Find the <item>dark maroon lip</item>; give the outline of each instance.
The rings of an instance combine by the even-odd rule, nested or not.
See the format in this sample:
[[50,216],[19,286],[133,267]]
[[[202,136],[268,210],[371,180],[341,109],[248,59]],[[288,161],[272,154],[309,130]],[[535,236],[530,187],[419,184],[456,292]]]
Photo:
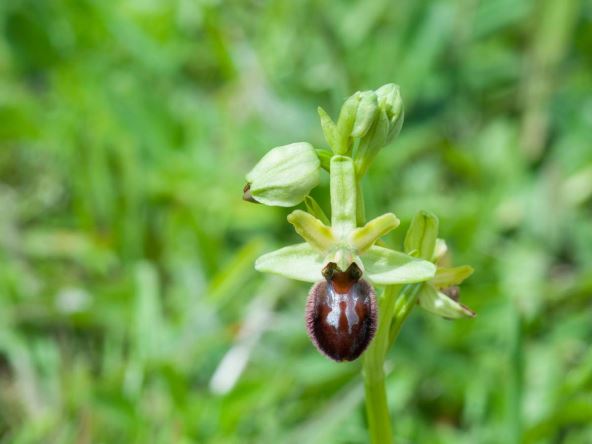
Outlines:
[[330,264],[323,271],[326,280],[318,282],[312,287],[308,298],[306,310],[306,324],[309,337],[320,352],[337,361],[351,361],[356,359],[361,355],[373,338],[376,330],[376,304],[375,293],[371,285],[365,280],[360,278],[361,272],[355,264],[343,272]]

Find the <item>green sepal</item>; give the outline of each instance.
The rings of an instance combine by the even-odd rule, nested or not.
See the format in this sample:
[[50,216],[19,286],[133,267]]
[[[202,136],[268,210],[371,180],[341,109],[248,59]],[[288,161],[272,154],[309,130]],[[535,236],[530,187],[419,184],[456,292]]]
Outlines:
[[404,248],[406,253],[416,252],[417,257],[428,260],[432,259],[434,253],[438,231],[438,227],[439,223],[437,217],[431,213],[426,211],[420,211],[415,215],[407,232],[404,242]]
[[296,232],[308,243],[316,250],[321,253],[325,253],[336,243],[331,228],[325,225],[318,219],[306,212],[301,210],[296,210],[287,216],[287,221],[294,226]]
[[474,272],[473,268],[467,265],[463,265],[465,266],[460,266],[448,268],[442,267],[438,267],[437,271],[435,276],[431,282],[436,288],[445,288],[456,285],[460,284]]
[[372,246],[363,256],[362,258],[367,276],[376,284],[387,285],[413,283],[423,282],[431,279],[435,275],[436,269],[435,265],[430,262],[412,257],[408,255],[385,248],[376,246]]
[[341,238],[346,238],[356,225],[356,192],[355,173],[353,161],[350,157],[335,155],[331,160],[330,187],[332,228],[336,237]]
[[475,317],[475,313],[467,307],[455,301],[443,293],[438,291],[430,285],[426,284],[421,286],[418,296],[419,305],[424,309],[429,312],[445,318],[454,319],[465,317]]
[[301,281],[313,283],[323,279],[322,270],[324,263],[324,258],[307,243],[303,243],[285,247],[263,255],[258,258],[255,263],[255,269],[260,272],[267,272],[276,274],[288,278]]
[[360,228],[355,229],[349,236],[349,244],[357,250],[359,254],[363,253],[376,243],[378,239],[399,226],[400,220],[392,213],[387,213],[376,218],[370,221]]

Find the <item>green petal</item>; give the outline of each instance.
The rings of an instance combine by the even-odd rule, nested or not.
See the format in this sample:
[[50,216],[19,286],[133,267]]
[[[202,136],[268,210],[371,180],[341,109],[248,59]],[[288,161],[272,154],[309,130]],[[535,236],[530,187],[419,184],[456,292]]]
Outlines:
[[467,265],[449,268],[439,267],[434,278],[431,283],[437,288],[444,288],[460,284],[474,272],[473,268]]
[[335,239],[332,233],[331,228],[323,224],[321,221],[310,214],[301,210],[294,210],[287,218],[288,222],[292,224],[299,235],[316,250],[323,253],[328,251],[331,246],[335,243]]
[[303,243],[292,245],[266,254],[258,258],[255,263],[255,270],[262,272],[267,272],[277,274],[288,278],[311,283],[317,282],[323,278],[321,272],[323,264],[323,257],[316,252],[308,243]]
[[465,317],[474,317],[476,314],[465,306],[455,301],[446,295],[436,290],[433,286],[426,284],[421,287],[418,295],[418,299],[420,306],[429,312],[446,318],[455,319]]
[[435,265],[430,262],[414,258],[405,254],[388,249],[376,246],[372,246],[362,257],[365,270],[368,276],[374,283],[382,285],[413,283],[426,281],[432,278],[436,271]]
[[378,239],[397,227],[400,223],[399,219],[392,213],[387,213],[372,220],[363,227],[355,229],[349,236],[349,244],[353,247],[361,254],[371,247]]

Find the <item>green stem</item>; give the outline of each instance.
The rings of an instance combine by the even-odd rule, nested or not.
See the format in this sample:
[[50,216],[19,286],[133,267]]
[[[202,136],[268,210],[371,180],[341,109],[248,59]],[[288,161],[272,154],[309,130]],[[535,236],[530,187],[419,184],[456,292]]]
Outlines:
[[411,311],[416,304],[417,295],[422,284],[412,284],[404,287],[397,299],[393,312],[393,317],[391,323],[389,335],[389,348],[395,342],[401,329],[403,324],[411,312]]
[[390,327],[390,320],[396,299],[396,295],[400,287],[388,285],[379,301],[379,311],[378,328],[374,339],[364,354],[363,370],[365,391],[365,398],[370,437],[370,443],[375,444],[393,444],[392,429],[387,400],[385,382],[384,363]]
[[[420,284],[403,286],[387,286],[378,302],[378,329],[372,342],[364,354],[363,363],[363,372],[365,392],[365,400],[371,444],[394,444],[391,420],[389,412],[385,381],[384,364],[386,353],[396,338],[404,322],[415,305],[417,294]],[[361,183],[361,174],[357,178],[354,173],[347,176],[355,179],[355,219],[357,226],[363,226],[365,222],[365,206]],[[333,189],[333,175],[330,187]],[[334,202],[332,194],[332,207]]]
[[378,328],[374,340],[364,355],[363,371],[366,394],[366,409],[368,417],[371,444],[393,444],[393,434],[386,393],[384,366],[386,353],[398,335],[404,322],[415,305],[417,294],[421,284],[403,286],[387,286],[379,302],[379,317]]
[[362,227],[365,223],[366,219],[365,214],[365,206],[363,193],[361,183],[361,177],[356,177],[356,220],[357,226]]

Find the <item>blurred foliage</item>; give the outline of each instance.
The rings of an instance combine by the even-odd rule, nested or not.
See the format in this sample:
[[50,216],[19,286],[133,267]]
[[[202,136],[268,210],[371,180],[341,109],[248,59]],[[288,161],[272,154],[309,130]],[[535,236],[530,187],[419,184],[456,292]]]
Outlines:
[[415,310],[389,356],[388,388],[397,438],[400,443],[591,443],[592,434],[592,3],[574,0],[303,1],[2,0],[0,8],[0,443],[366,443],[360,363],[336,364],[319,355],[307,339],[302,319],[307,287],[255,274],[252,263],[258,254],[298,238],[284,220],[288,210],[265,208],[240,201],[244,175],[269,147],[302,140],[324,147],[315,109],[320,104],[335,116],[341,101],[355,90],[400,83],[406,106],[406,122],[398,142],[381,153],[366,182],[368,217],[393,210],[404,223],[386,242],[399,247],[412,215],[421,208],[435,212],[457,263],[471,263],[477,271],[463,287],[462,299],[480,314],[475,320],[444,321]]

